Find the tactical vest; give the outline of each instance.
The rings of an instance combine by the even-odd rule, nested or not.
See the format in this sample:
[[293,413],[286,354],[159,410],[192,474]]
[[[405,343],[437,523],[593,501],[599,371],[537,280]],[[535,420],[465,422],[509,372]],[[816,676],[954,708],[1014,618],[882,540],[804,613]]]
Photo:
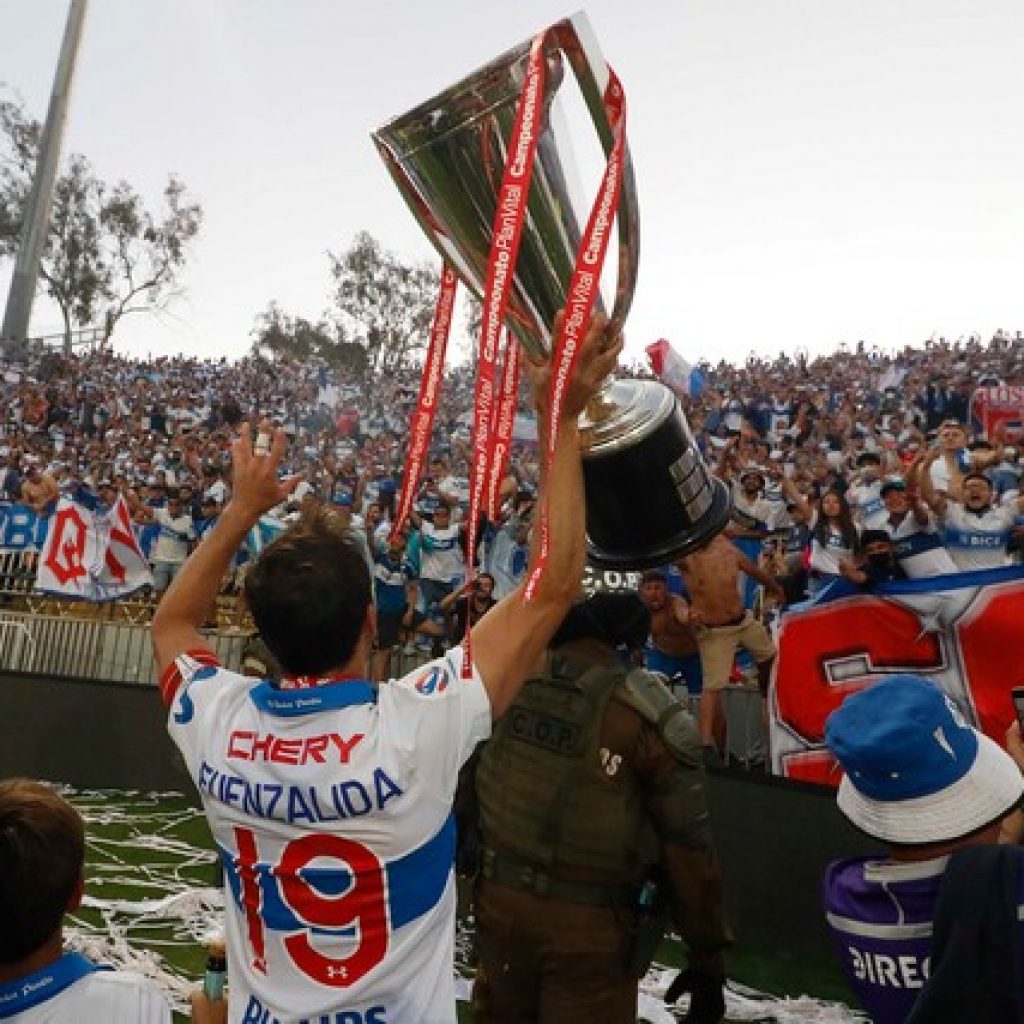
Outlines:
[[552,654],[548,675],[527,681],[519,697],[497,725],[491,739],[484,745],[476,775],[481,828],[486,846],[545,868],[556,878],[560,867],[569,866],[608,880],[628,881],[635,870],[645,822],[643,802],[625,772],[607,773],[600,759],[600,741],[607,704],[626,673],[616,665],[586,665]]

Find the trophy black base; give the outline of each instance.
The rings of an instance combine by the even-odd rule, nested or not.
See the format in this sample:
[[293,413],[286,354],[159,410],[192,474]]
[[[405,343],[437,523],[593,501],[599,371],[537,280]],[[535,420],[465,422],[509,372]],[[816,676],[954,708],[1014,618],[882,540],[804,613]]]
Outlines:
[[598,399],[602,409],[582,428],[589,445],[582,459],[587,506],[587,545],[589,561],[600,568],[640,570],[668,564],[711,540],[730,521],[731,499],[727,487],[710,472],[693,440],[687,421],[674,395],[665,386],[653,381],[616,381]]

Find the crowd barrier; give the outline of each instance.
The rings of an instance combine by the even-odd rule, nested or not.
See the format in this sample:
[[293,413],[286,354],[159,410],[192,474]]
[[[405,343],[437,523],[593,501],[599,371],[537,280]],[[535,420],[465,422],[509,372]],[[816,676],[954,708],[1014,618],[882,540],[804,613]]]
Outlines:
[[[148,626],[121,621],[76,618],[21,612],[3,611],[0,615],[0,671],[81,680],[156,685],[157,679]],[[239,670],[248,635],[240,631],[207,631],[205,639],[226,667]]]

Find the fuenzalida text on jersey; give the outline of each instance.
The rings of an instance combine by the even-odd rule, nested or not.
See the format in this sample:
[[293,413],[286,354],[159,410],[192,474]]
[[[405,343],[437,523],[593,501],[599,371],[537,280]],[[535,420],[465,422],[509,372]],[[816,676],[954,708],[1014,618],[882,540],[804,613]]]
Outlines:
[[276,820],[292,825],[340,821],[383,810],[389,800],[402,795],[403,790],[379,767],[374,768],[369,778],[343,780],[327,786],[291,785],[261,781],[251,781],[235,775],[220,771],[203,760],[196,780],[197,788],[223,804],[235,807],[244,814]]

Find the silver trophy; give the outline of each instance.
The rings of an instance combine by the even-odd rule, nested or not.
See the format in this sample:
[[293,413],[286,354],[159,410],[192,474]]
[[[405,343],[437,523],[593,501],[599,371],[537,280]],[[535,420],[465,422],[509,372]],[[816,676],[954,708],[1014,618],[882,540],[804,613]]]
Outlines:
[[[617,380],[607,382],[583,418],[588,551],[592,563],[609,568],[644,568],[667,563],[712,538],[728,521],[730,501],[727,488],[707,471],[674,393],[655,381]],[[482,295],[492,240],[492,227],[516,106],[525,76],[530,48],[529,40],[373,133],[374,141],[395,182],[429,239],[478,299]],[[573,71],[606,154],[614,139],[602,104],[609,70],[583,13],[554,24],[546,35],[544,54],[547,64],[543,119],[506,322],[524,348],[536,357],[551,354],[554,315],[563,307],[581,236],[578,212],[567,183],[569,141],[558,139],[549,110],[562,82],[566,61]],[[631,303],[636,281],[639,241],[636,187],[627,146],[618,212],[618,284],[610,319],[614,330],[621,328]]]

